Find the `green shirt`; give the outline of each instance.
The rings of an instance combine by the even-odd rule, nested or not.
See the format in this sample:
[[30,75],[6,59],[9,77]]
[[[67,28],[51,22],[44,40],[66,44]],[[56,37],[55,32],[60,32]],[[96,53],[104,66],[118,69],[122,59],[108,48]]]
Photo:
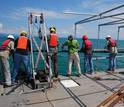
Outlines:
[[70,54],[76,52],[78,52],[79,48],[79,44],[77,40],[73,40],[71,41],[67,40],[64,44],[64,46],[68,46],[69,55]]

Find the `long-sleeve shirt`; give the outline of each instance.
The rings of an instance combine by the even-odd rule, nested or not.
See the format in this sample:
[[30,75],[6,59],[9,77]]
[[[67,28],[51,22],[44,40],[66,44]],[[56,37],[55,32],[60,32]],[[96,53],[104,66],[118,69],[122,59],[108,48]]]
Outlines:
[[68,46],[68,50],[69,54],[76,52],[78,52],[79,48],[79,44],[77,40],[73,40],[71,41],[67,40],[63,45],[64,46]]

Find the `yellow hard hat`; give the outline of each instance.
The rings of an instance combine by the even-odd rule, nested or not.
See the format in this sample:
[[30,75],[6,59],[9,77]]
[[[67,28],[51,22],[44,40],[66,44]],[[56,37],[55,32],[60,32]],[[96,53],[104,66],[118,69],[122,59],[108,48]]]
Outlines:
[[55,29],[51,28],[53,29],[49,30],[55,32]]
[[50,31],[55,32],[56,32],[56,28],[54,27],[50,27]]
[[28,33],[25,31],[21,31],[20,34],[22,36],[27,36]]

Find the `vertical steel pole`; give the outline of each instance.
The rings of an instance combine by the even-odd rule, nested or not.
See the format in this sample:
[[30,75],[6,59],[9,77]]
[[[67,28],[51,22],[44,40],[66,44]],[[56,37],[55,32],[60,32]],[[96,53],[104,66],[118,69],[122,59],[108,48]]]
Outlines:
[[44,30],[45,42],[48,55],[49,65],[49,75],[48,79],[50,80],[48,80],[50,84],[50,87],[52,87],[52,81],[53,83],[52,78],[52,74],[53,76],[51,65],[51,57],[49,55],[48,40],[47,39],[46,29],[45,18],[43,24],[44,22]]
[[32,17],[33,17],[31,13],[29,13],[28,20],[28,25],[29,33],[30,39],[29,37],[31,44],[31,55],[30,53],[32,67],[32,73],[34,78],[35,78],[34,73],[35,72],[34,67],[34,59],[33,55],[34,57],[33,50],[33,45],[32,36],[33,38],[32,33]]
[[120,27],[118,27],[117,39],[117,44],[119,41],[119,39]]
[[100,26],[98,24],[98,33],[97,44],[97,49],[99,47],[99,43],[100,35]]
[[75,23],[74,28],[74,38],[76,38],[76,37],[77,33],[76,35],[77,31],[77,25]]

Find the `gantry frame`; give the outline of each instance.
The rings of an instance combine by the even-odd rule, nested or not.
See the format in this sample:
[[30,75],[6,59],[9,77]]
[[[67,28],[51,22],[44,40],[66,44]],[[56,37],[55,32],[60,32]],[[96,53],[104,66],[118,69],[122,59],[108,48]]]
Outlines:
[[[76,38],[77,32],[77,25],[86,23],[95,21],[103,19],[111,18],[115,19],[119,19],[115,21],[119,21],[124,20],[123,18],[117,16],[121,16],[124,15],[124,12],[116,13],[117,14],[106,15],[104,15],[113,11],[121,8],[124,7],[124,4],[123,4],[121,5],[120,5],[116,7],[100,13],[98,15],[94,15],[79,21],[75,22],[74,25],[74,34]],[[116,23],[116,24],[120,22],[107,22],[111,25],[113,24],[114,26],[114,23]],[[98,32],[100,30],[98,26]],[[99,32],[98,34],[98,40],[99,38]],[[97,46],[98,48],[98,44],[97,42]]]

